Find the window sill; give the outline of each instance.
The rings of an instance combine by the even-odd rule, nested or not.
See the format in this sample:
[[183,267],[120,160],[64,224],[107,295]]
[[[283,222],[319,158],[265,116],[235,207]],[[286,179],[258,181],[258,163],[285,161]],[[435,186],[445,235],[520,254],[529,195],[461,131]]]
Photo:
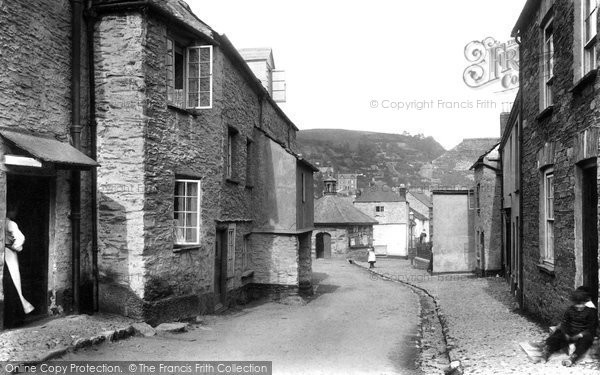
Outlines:
[[241,277],[243,279],[253,278],[254,272],[253,270],[248,270],[244,272],[243,273]]
[[173,252],[176,253],[180,253],[190,251],[200,250],[201,249],[201,245],[174,245]]
[[548,117],[553,113],[554,105],[550,105],[538,114],[538,115],[535,119],[537,120],[535,121],[540,121]]
[[537,266],[540,272],[545,273],[551,276],[555,276],[554,266],[546,263],[540,263],[542,264],[538,264]]
[[168,109],[172,109],[181,113],[187,114],[190,115],[195,116],[195,117],[199,115],[199,110],[195,109],[188,109],[179,107],[172,104],[167,104]]
[[240,183],[239,181],[233,178],[226,178],[226,182],[232,184],[239,185]]
[[573,93],[578,93],[594,82],[597,75],[598,70],[597,69],[593,69],[585,75],[576,83],[574,85],[569,91]]

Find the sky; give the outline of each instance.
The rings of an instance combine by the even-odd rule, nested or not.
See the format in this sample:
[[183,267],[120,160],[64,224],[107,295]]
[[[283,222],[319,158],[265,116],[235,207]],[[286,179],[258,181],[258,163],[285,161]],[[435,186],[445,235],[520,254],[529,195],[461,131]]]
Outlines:
[[[257,0],[187,0],[195,14],[220,34],[225,34],[237,48],[268,47],[273,49],[276,68],[285,70],[287,102],[280,105],[299,129],[331,128],[396,133],[422,134],[433,137],[448,150],[465,138],[500,137],[499,113],[509,110],[517,89],[505,89],[498,80],[477,88],[468,87],[463,77],[465,70],[476,62],[469,62],[465,56],[465,48],[469,43],[490,37],[502,44],[513,41],[510,35],[526,0],[372,0],[368,1],[314,0],[293,1]],[[507,79],[518,73],[515,68],[506,70]]]

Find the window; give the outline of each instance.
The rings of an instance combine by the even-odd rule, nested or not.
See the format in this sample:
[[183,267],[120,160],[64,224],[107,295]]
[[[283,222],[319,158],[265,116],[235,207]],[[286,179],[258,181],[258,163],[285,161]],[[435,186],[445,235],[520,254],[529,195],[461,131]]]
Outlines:
[[246,145],[246,186],[248,186],[249,187],[253,185],[253,178],[252,174],[253,170],[252,168],[253,158],[253,144],[252,140],[248,139],[247,138]]
[[166,67],[167,71],[167,97],[169,104],[182,108],[195,108],[200,109],[212,107],[212,46],[208,45],[184,47],[172,39],[167,39]]
[[235,179],[236,175],[235,171],[236,159],[237,151],[236,153],[237,134],[238,134],[237,130],[233,128],[229,128],[227,134],[227,139],[226,162],[226,179]]
[[384,212],[384,206],[376,206],[376,212]]
[[181,180],[177,179],[175,184],[174,203],[174,243],[177,245],[195,245],[200,243],[200,181],[196,180]]
[[230,224],[227,231],[227,277],[230,278],[235,276],[235,246],[236,232],[236,228],[235,224]]
[[554,54],[553,31],[553,21],[551,18],[543,28],[543,49],[542,54],[543,72],[542,76],[544,87],[543,91],[544,109],[552,105],[553,103],[553,88],[552,88],[554,77],[554,73],[553,69],[554,65]]
[[596,45],[597,23],[597,11],[598,9],[597,0],[583,0],[584,6],[584,11],[583,15],[584,19],[583,26],[583,53],[584,57],[583,62],[584,75],[592,70],[596,68]]
[[476,208],[478,215],[480,212],[481,207],[480,203],[481,187],[481,185],[480,184],[477,184],[476,189]]
[[245,235],[243,241],[242,266],[243,271],[249,270],[251,261],[250,246],[250,235]]
[[306,178],[305,173],[302,173],[301,176],[302,182],[301,180],[302,186],[301,185],[302,193],[302,203],[305,203],[306,201]]
[[475,195],[475,191],[471,189],[469,190],[468,191],[468,209],[471,210],[475,209],[476,208]]
[[554,186],[553,181],[554,177],[553,170],[549,169],[543,173],[544,187],[544,243],[544,247],[543,262],[553,265],[554,263]]

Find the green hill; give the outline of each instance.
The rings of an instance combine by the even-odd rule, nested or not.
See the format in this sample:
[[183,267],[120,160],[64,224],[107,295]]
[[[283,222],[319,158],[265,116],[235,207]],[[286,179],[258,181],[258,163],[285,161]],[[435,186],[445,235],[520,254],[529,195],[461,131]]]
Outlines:
[[418,174],[421,167],[443,154],[445,150],[434,138],[421,135],[377,133],[373,132],[330,129],[310,129],[297,132],[297,141],[302,154],[313,163],[317,163],[321,167],[333,166],[335,173],[355,173],[364,175],[359,181],[359,187],[364,187],[374,179],[392,186],[404,184],[416,187],[429,186],[429,181]]

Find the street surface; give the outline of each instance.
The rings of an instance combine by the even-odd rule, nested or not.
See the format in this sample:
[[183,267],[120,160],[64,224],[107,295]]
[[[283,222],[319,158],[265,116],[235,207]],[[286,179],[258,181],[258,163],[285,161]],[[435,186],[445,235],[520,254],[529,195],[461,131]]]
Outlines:
[[313,272],[317,294],[305,305],[290,305],[274,302],[256,302],[223,315],[207,317],[201,325],[192,325],[189,332],[165,337],[135,338],[109,343],[68,354],[60,359],[83,361],[133,360],[173,361],[180,360],[225,361],[260,360],[273,361],[273,373],[281,374],[421,374],[415,363],[419,355],[416,345],[419,308],[419,299],[409,288],[397,283],[375,279],[367,272],[342,260],[313,260]]

